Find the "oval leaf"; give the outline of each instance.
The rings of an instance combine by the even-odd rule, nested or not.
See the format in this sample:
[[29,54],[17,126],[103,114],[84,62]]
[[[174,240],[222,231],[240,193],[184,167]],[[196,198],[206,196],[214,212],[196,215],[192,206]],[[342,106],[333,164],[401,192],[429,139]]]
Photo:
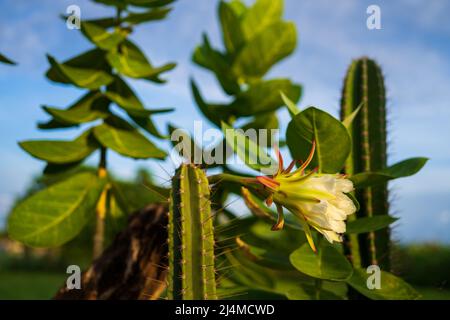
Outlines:
[[233,8],[231,4],[220,0],[219,7],[219,16],[222,29],[223,36],[223,40],[226,48],[229,53],[232,53],[239,50],[244,41],[244,39],[240,24],[239,17]]
[[[131,5],[140,7],[151,8],[155,8],[165,6],[174,2],[176,0],[127,0],[126,2]],[[112,0],[108,0],[106,1],[110,1]]]
[[84,159],[99,147],[95,140],[90,136],[91,132],[88,130],[75,140],[71,141],[44,140],[24,141],[19,143],[20,147],[34,157],[56,164],[64,164],[78,162]]
[[104,50],[110,50],[117,47],[121,42],[125,40],[126,37],[129,32],[122,29],[117,29],[111,33],[105,29],[93,23],[85,22],[81,22],[81,31],[92,43],[96,45],[100,48]]
[[[85,52],[62,63],[65,66],[71,67],[75,69],[87,69],[100,70],[108,73],[112,70],[105,58],[105,51],[96,48]],[[50,66],[52,67],[46,73],[47,78],[53,81],[61,83],[71,83],[69,79],[54,66]]]
[[290,300],[343,300],[343,298],[338,296],[332,292],[322,289],[318,291],[313,285],[302,284],[295,288],[288,291],[286,295]]
[[129,40],[126,40],[120,44],[120,50],[112,50],[108,52],[106,57],[111,66],[115,68],[119,73],[132,78],[146,79],[159,82],[158,76],[162,73],[170,70],[174,68],[175,64],[171,63],[158,67],[153,67],[139,48]]
[[139,13],[133,13],[127,14],[129,15],[122,19],[125,22],[127,22],[134,25],[139,24],[145,22],[159,20],[164,19],[171,10],[171,8],[163,8],[161,9],[153,9],[145,12]]
[[115,77],[115,80],[111,84],[107,86],[107,90],[105,94],[110,100],[114,102],[131,116],[146,118],[153,114],[159,113],[163,113],[172,111],[174,110],[169,108],[163,109],[157,109],[153,110],[145,109],[142,103],[133,91],[124,80],[119,77]]
[[317,254],[313,252],[308,244],[304,244],[298,249],[291,253],[290,260],[293,266],[301,272],[315,278],[338,281],[344,281],[351,277],[352,273],[352,267],[344,255],[340,253],[332,246],[322,241],[317,253]]
[[65,124],[71,124],[75,125],[105,118],[109,115],[108,108],[110,101],[102,96],[100,92],[90,92],[85,95],[68,108],[64,109],[53,108],[48,106],[43,106],[44,110],[52,116],[58,122]]
[[401,279],[388,272],[380,271],[380,289],[368,289],[368,282],[372,283],[372,279],[368,280],[369,277],[373,278],[375,275],[371,273],[367,273],[365,269],[356,268],[354,271],[353,276],[346,282],[352,287],[362,294],[371,299],[378,300],[412,300],[419,299],[420,295],[407,283]]
[[283,101],[280,95],[280,91],[284,92],[296,102],[300,99],[301,87],[292,83],[290,80],[284,79],[272,79],[274,80],[263,81],[252,84],[249,89],[237,95],[235,101],[231,103],[230,107],[233,109],[233,114],[236,116],[250,116],[262,113],[274,111],[278,108],[283,105]]
[[103,146],[111,149],[125,156],[138,159],[155,158],[162,159],[166,156],[165,152],[159,149],[143,135],[134,129],[128,129],[116,127],[105,123],[99,126],[98,126],[93,129],[94,134],[97,139]]
[[194,53],[192,58],[195,63],[201,66],[214,72],[224,91],[228,94],[236,94],[240,92],[240,87],[235,76],[230,68],[229,62],[226,56],[219,51],[212,48],[210,45],[208,38],[205,33],[203,36],[203,43],[195,49]]
[[228,121],[228,120],[232,114],[232,110],[229,109],[226,105],[218,104],[210,104],[205,102],[195,82],[191,79],[191,87],[194,99],[198,107],[205,117],[209,120],[214,124],[220,127],[222,121]]
[[258,0],[246,11],[242,18],[242,28],[245,35],[246,39],[250,39],[257,34],[264,31],[265,28],[272,24],[280,21],[282,17],[283,7],[283,0]]
[[347,224],[346,233],[351,234],[356,234],[365,233],[382,229],[387,227],[399,219],[388,215],[378,215],[380,216],[367,217],[359,218],[353,221],[349,221]]
[[238,53],[232,67],[234,74],[245,79],[259,78],[263,76],[274,64],[292,53],[296,46],[296,31],[294,23],[277,22],[270,25],[247,42]]
[[64,79],[66,83],[70,83],[82,88],[97,89],[104,85],[108,84],[114,79],[111,75],[106,72],[102,70],[82,68],[73,67],[65,64],[61,64],[57,62],[54,58],[49,55],[47,55],[48,60],[54,70]]
[[310,152],[314,140],[316,144],[316,151],[310,165],[312,168],[318,167],[319,172],[328,173],[335,173],[340,171],[350,152],[351,146],[351,140],[347,130],[342,123],[327,113],[314,107],[310,107],[296,115],[289,123],[286,134],[288,147],[294,159],[303,160],[307,158]]
[[95,209],[97,201],[103,189],[105,181],[98,178],[94,173],[80,173],[62,182],[53,185],[46,189],[42,190],[21,202],[13,211],[8,221],[8,232],[10,237],[31,246],[42,247],[59,246],[75,237],[82,229],[90,217],[95,216]]
[[429,159],[422,157],[417,157],[404,160],[382,170],[377,172],[365,172],[356,174],[350,177],[356,187],[361,188],[373,186],[385,183],[390,180],[400,178],[411,176],[415,174],[422,169],[422,168],[426,163]]

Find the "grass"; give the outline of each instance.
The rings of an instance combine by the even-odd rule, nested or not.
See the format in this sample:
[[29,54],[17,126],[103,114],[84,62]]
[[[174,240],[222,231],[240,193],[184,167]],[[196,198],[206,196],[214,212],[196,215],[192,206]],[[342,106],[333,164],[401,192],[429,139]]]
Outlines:
[[[16,272],[10,271],[4,272],[0,272],[0,300],[42,300],[51,299],[59,288],[63,285],[67,275],[65,274],[53,273],[37,271],[20,271]],[[422,299],[427,300],[450,300],[450,290],[446,290],[428,287],[415,287],[422,295]]]
[[10,271],[0,271],[0,300],[42,300],[51,299],[57,291],[65,282],[67,274],[63,274],[43,272],[21,271],[16,272]]

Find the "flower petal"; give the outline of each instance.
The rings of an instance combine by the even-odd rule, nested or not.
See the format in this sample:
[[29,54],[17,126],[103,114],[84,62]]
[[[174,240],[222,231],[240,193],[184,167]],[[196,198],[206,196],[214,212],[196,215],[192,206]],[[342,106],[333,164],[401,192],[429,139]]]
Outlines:
[[349,193],[350,192],[354,190],[353,182],[351,180],[341,177],[336,179],[336,186],[337,192]]
[[332,205],[341,210],[345,212],[346,215],[350,215],[356,212],[356,207],[352,200],[349,197],[342,193],[337,193],[336,198],[329,201]]

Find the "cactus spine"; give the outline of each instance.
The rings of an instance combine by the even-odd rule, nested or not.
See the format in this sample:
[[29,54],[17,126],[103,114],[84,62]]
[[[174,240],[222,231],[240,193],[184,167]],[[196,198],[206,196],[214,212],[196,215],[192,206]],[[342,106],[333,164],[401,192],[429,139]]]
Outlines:
[[169,299],[182,300],[204,300],[217,299],[214,263],[214,246],[213,223],[211,216],[210,192],[207,177],[202,170],[190,164],[183,164],[177,170],[172,180],[172,187],[170,203],[169,222],[169,261],[168,294]]
[[[353,150],[346,163],[345,170],[348,174],[370,171],[377,171],[387,166],[386,119],[386,100],[383,76],[380,67],[372,60],[364,57],[353,61],[348,70],[345,80],[341,101],[341,118],[344,119],[354,111],[362,102],[363,104],[360,111],[349,128],[353,144]],[[355,265],[366,266],[377,263],[383,270],[390,270],[390,230],[386,228],[367,234],[359,235],[358,239],[350,237],[352,259]],[[389,213],[387,183],[379,186],[367,188],[356,192],[356,196],[362,207],[356,217],[370,217],[376,215],[384,215]]]

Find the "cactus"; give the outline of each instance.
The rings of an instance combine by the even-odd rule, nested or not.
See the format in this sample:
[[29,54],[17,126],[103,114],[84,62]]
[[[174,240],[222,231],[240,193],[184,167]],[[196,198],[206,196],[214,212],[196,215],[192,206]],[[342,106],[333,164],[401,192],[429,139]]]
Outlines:
[[[353,144],[353,149],[345,165],[345,173],[350,174],[371,171],[378,171],[386,167],[387,163],[386,122],[386,102],[384,82],[380,67],[371,59],[364,57],[353,61],[348,70],[345,80],[341,101],[341,118],[346,119],[361,104],[361,109],[350,126],[349,130]],[[386,228],[381,230],[359,235],[358,239],[350,237],[349,241],[351,245],[351,257],[355,265],[365,267],[369,265],[376,264],[386,271],[390,269],[390,230]],[[356,197],[361,207],[356,217],[370,217],[376,215],[385,215],[389,213],[389,209],[387,183],[378,186],[363,189],[356,191]]]
[[183,164],[177,170],[172,180],[172,188],[170,201],[169,224],[169,260],[168,293],[169,299],[182,300],[204,300],[217,299],[214,263],[214,245],[213,222],[211,218],[211,210],[209,185],[206,175],[201,169],[189,164]]

